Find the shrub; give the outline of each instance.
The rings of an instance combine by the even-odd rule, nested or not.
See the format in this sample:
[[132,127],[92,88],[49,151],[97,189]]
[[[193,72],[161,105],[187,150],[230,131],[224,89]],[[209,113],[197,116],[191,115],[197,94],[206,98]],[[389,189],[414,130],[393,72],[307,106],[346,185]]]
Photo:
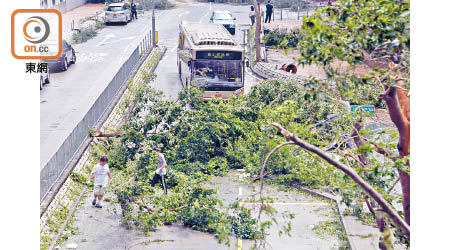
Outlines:
[[[152,0],[137,0],[136,2],[140,4],[137,7],[137,9],[147,11],[152,10]],[[164,9],[169,9],[173,7],[168,1],[169,0],[155,0],[155,9],[166,10]]]

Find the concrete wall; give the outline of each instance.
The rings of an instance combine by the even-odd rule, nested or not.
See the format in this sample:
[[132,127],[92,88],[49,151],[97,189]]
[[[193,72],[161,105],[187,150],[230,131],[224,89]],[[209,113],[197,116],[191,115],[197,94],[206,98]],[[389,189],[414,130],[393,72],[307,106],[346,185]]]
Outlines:
[[66,11],[68,11],[85,4],[87,3],[87,0],[65,0],[67,1],[66,4]]
[[64,13],[78,7],[87,3],[87,0],[41,0],[41,8],[56,9],[57,9],[62,13]]

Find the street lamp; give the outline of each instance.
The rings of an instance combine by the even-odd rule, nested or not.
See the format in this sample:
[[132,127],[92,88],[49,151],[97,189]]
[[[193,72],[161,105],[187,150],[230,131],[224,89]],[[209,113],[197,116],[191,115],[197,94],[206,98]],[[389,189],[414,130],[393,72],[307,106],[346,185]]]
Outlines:
[[152,0],[152,46],[155,47],[156,47],[155,30],[155,0]]

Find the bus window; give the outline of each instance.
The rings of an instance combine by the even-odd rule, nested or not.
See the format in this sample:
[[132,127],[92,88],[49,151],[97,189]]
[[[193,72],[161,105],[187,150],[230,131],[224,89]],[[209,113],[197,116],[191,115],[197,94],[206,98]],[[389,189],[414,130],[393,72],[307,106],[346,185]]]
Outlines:
[[239,61],[225,61],[215,60],[213,61],[194,61],[193,69],[196,77],[206,78],[210,82],[242,82],[242,70],[243,64]]

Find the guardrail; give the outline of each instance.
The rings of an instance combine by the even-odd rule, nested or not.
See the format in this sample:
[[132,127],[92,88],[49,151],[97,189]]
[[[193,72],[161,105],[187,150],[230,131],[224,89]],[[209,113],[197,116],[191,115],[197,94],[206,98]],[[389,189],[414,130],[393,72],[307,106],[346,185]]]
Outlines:
[[75,154],[79,151],[82,145],[89,135],[89,128],[92,128],[99,120],[102,115],[107,109],[111,105],[112,101],[121,88],[126,83],[125,81],[138,62],[143,53],[151,49],[151,32],[147,33],[141,42],[125,62],[120,68],[108,85],[103,91],[80,122],[75,127],[57,151],[44,166],[40,172],[40,198],[41,202],[51,189],[56,182],[60,179],[62,173],[72,161],[76,161],[78,159],[74,159]]
[[146,51],[152,47],[151,30],[144,36],[144,37],[140,43],[139,48],[139,55],[141,56]]

